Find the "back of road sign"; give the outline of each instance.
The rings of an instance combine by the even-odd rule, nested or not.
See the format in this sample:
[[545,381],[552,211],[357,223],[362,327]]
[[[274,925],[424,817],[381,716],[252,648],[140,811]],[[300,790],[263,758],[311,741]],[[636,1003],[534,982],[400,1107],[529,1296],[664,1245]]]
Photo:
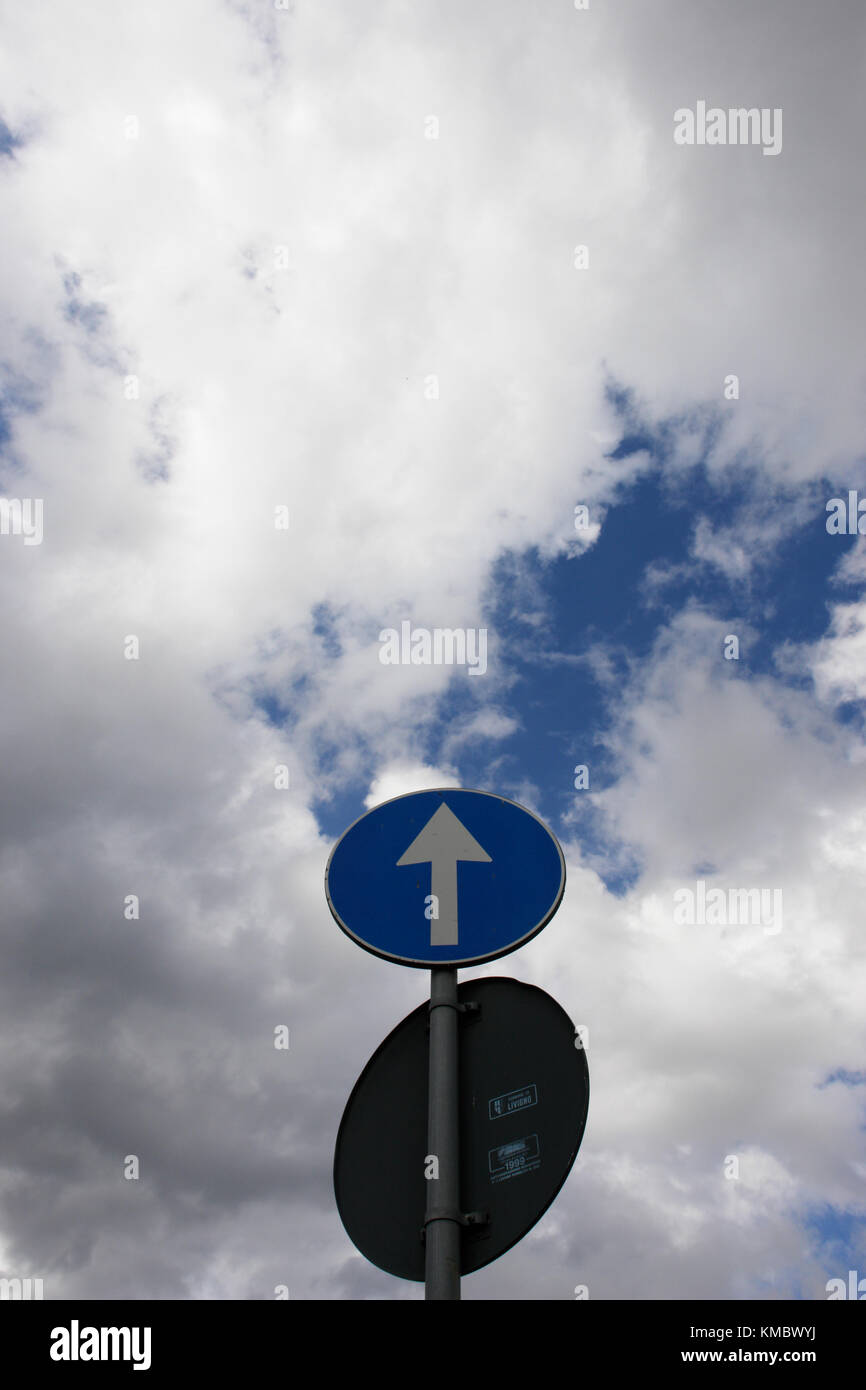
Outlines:
[[[461,1275],[489,1264],[523,1237],[553,1202],[575,1159],[585,1128],[589,1093],[588,1063],[568,1014],[543,990],[511,979],[494,977],[459,983],[459,1002],[480,1007],[460,1014],[460,1086],[461,1212],[487,1214],[488,1222],[464,1226],[461,1241]],[[353,1243],[372,1263],[398,1277],[419,1281],[425,1278],[422,1232],[427,1198],[427,1007],[426,1003],[406,1017],[373,1054],[349,1098],[338,1133],[334,1169],[335,1192],[341,1219]]]

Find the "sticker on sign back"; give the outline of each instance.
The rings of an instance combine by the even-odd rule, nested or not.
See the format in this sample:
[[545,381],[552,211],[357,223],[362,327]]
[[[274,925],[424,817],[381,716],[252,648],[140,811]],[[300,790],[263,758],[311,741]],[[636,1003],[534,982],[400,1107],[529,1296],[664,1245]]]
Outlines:
[[491,1182],[496,1183],[531,1171],[540,1167],[540,1148],[537,1133],[524,1138],[509,1142],[489,1151],[488,1162]]
[[534,1083],[519,1089],[494,1098],[489,1101],[489,1116],[491,1120],[513,1114],[538,1103],[537,1087]]

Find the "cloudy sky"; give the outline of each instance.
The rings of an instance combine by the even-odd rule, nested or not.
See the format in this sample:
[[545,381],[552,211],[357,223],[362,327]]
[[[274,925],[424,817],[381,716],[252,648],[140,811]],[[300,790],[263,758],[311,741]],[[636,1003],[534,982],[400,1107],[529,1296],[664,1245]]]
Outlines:
[[[385,1034],[425,997],[427,976],[361,952],[329,917],[322,876],[334,840],[370,805],[425,786],[462,785],[501,793],[535,810],[561,839],[569,872],[563,906],[535,942],[474,974],[510,974],[548,989],[587,1034],[592,1093],[584,1143],[566,1187],[529,1238],[463,1284],[465,1299],[643,1298],[824,1299],[827,1279],[866,1272],[866,743],[866,548],[856,534],[828,532],[828,501],[866,492],[862,155],[864,20],[858,0],[599,1],[437,0],[195,0],[31,6],[1,4],[0,494],[9,501],[0,547],[3,598],[0,1045],[0,1273],[44,1278],[45,1297],[272,1299],[419,1298],[424,1290],[374,1269],[344,1235],[330,1185],[334,1137],[354,1079]],[[383,664],[380,632],[401,625],[487,630],[487,667]],[[675,112],[699,107],[774,112],[776,143],[676,143]],[[683,922],[674,905],[704,889],[781,891],[779,920]]]

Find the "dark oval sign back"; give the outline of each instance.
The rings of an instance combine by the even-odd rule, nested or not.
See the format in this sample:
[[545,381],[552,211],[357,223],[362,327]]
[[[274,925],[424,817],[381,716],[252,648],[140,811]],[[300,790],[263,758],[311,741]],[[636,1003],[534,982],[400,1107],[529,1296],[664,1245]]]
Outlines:
[[[507,978],[490,977],[458,984],[460,1003],[477,1003],[478,1010],[460,1015],[461,1208],[465,1212],[487,1212],[487,1224],[462,1228],[461,1275],[484,1267],[514,1245],[534,1226],[556,1197],[574,1163],[585,1129],[589,1095],[588,1064],[573,1023],[556,1001],[539,988]],[[337,1134],[333,1184],[340,1215],[349,1237],[366,1258],[393,1276],[424,1281],[423,1226],[428,1185],[425,1176],[428,1082],[427,1003],[406,1016],[373,1054],[351,1093]]]

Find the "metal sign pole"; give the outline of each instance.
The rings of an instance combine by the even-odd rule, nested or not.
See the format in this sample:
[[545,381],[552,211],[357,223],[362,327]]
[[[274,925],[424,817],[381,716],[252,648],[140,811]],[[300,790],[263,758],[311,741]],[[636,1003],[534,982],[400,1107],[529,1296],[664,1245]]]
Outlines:
[[438,1175],[428,1180],[425,1222],[425,1300],[460,1300],[460,1234],[458,1083],[458,1028],[459,1022],[456,967],[433,967],[431,971],[429,1014],[429,1069],[427,1162],[437,1160]]

